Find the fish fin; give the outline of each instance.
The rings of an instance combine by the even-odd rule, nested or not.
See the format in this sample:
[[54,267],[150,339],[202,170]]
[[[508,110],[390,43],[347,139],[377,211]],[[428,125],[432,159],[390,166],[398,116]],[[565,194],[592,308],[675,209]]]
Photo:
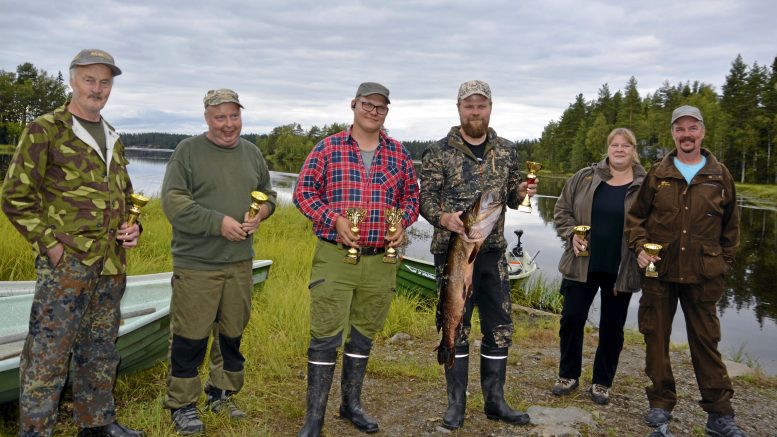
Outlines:
[[479,251],[479,247],[475,246],[472,251],[468,260],[468,264],[473,264]]

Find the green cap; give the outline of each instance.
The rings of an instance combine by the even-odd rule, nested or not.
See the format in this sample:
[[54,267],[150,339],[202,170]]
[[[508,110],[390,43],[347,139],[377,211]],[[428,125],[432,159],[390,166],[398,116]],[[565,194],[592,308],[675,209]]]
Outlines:
[[357,90],[355,97],[366,96],[370,95],[377,94],[381,95],[386,98],[387,103],[390,103],[389,94],[389,89],[382,85],[378,83],[374,82],[365,82],[360,84]]
[[703,118],[699,109],[693,106],[684,105],[675,109],[672,114],[671,121],[672,126],[678,118],[686,116],[690,116],[703,123]]
[[113,56],[102,50],[98,49],[83,49],[72,59],[70,66],[71,69],[77,66],[83,66],[95,64],[102,64],[107,66],[111,69],[113,76],[117,76],[123,73],[115,64]]
[[208,106],[214,106],[219,105],[225,103],[234,103],[244,109],[244,107],[240,103],[238,99],[238,95],[235,91],[228,89],[220,89],[218,90],[209,90],[203,99],[203,102],[206,110]]

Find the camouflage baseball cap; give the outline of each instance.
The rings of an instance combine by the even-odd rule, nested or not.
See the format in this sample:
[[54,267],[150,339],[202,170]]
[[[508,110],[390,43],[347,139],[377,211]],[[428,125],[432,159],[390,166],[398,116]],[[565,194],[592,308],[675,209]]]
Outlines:
[[111,69],[113,76],[117,76],[123,73],[115,64],[114,58],[108,53],[99,49],[83,49],[72,59],[70,66],[71,69],[77,66],[83,66],[95,64],[102,64],[107,66]]
[[490,100],[492,99],[490,87],[486,82],[478,80],[471,80],[461,84],[458,93],[458,100],[460,101],[469,97],[473,95],[478,94],[483,96]]
[[209,90],[203,99],[203,102],[206,110],[208,106],[214,106],[219,105],[225,103],[234,103],[244,109],[243,105],[239,102],[238,98],[238,94],[234,91],[229,89],[220,89],[218,90]]
[[378,83],[372,82],[365,82],[360,84],[357,90],[355,97],[372,95],[377,94],[381,95],[387,99],[387,103],[391,103],[389,99],[389,89],[382,85]]
[[671,124],[674,124],[676,120],[684,116],[690,116],[703,123],[703,119],[700,111],[697,107],[687,105],[683,105],[675,109],[672,114],[671,120]]

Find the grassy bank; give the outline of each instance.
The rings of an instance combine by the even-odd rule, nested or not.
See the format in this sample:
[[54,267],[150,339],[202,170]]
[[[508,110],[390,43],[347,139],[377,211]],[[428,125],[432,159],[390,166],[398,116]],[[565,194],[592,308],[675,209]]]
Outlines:
[[777,185],[751,184],[736,184],[737,194],[745,197],[755,205],[766,208],[777,208]]
[[[251,319],[241,346],[246,357],[246,384],[238,399],[250,416],[244,421],[230,424],[223,416],[203,413],[208,435],[231,436],[282,436],[295,434],[304,416],[306,353],[308,338],[308,285],[314,239],[310,223],[291,206],[280,207],[275,215],[262,225],[255,243],[257,258],[274,260],[268,280],[255,291]],[[433,348],[439,340],[434,328],[434,308],[430,302],[398,294],[393,302],[387,323],[377,339],[365,386],[365,402],[381,421],[384,435],[433,435],[445,402],[443,369],[434,360]],[[524,409],[531,405],[566,406],[579,404],[586,408],[594,408],[583,397],[558,399],[547,394],[557,371],[558,318],[522,314],[515,316],[516,328],[509,363],[507,397],[516,406]],[[127,425],[145,430],[149,436],[173,436],[169,413],[162,409],[167,364],[161,363],[151,369],[137,374],[120,377],[115,390],[119,420]],[[130,273],[137,274],[170,269],[169,251],[170,229],[160,210],[158,201],[152,201],[143,211],[144,234],[140,247],[130,251]],[[636,414],[644,414],[643,388],[645,381],[642,372],[643,358],[636,355],[642,348],[640,335],[628,332],[626,341],[630,353],[624,353],[618,382],[623,398],[616,398],[614,408],[626,404],[628,395],[638,405]],[[25,270],[24,263],[31,263],[29,249],[3,217],[0,221],[0,235],[10,237],[0,240],[0,260],[15,251],[19,267],[0,270],[1,279],[32,279],[34,272]],[[470,385],[473,395],[469,397],[467,424],[463,432],[469,435],[493,435],[498,424],[488,421],[478,411],[483,409],[477,376],[473,373]],[[339,390],[336,382],[332,391],[325,430],[326,435],[359,435],[350,426],[334,419]],[[537,282],[522,296],[549,307],[556,305],[547,289],[557,290],[557,284],[548,285]],[[17,406],[0,407],[0,435],[16,435]],[[70,403],[63,403],[56,436],[72,436],[77,431],[70,420]],[[737,388],[772,393],[777,386],[772,380],[761,378],[737,384]],[[591,351],[595,348],[596,332],[590,329],[586,341],[587,358],[583,377],[590,380]],[[605,426],[615,426],[604,435],[635,435],[628,431],[620,432],[614,411],[607,420],[606,412],[600,419]],[[409,334],[410,340],[393,341],[391,337],[400,332]],[[478,356],[473,352],[471,370],[476,373]],[[476,315],[473,319],[473,334],[480,331]],[[681,381],[692,381],[686,370]],[[640,418],[628,418],[634,423],[640,424]],[[683,385],[686,402],[690,396]],[[598,431],[582,435],[602,435]]]

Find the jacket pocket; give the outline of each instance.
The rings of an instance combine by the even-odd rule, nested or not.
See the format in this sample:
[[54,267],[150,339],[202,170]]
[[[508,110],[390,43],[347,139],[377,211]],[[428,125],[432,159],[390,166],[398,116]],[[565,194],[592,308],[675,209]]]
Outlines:
[[701,272],[703,277],[709,279],[716,278],[724,274],[726,267],[725,262],[722,256],[722,251],[720,245],[710,244],[702,244],[702,254],[701,261],[702,259]]

